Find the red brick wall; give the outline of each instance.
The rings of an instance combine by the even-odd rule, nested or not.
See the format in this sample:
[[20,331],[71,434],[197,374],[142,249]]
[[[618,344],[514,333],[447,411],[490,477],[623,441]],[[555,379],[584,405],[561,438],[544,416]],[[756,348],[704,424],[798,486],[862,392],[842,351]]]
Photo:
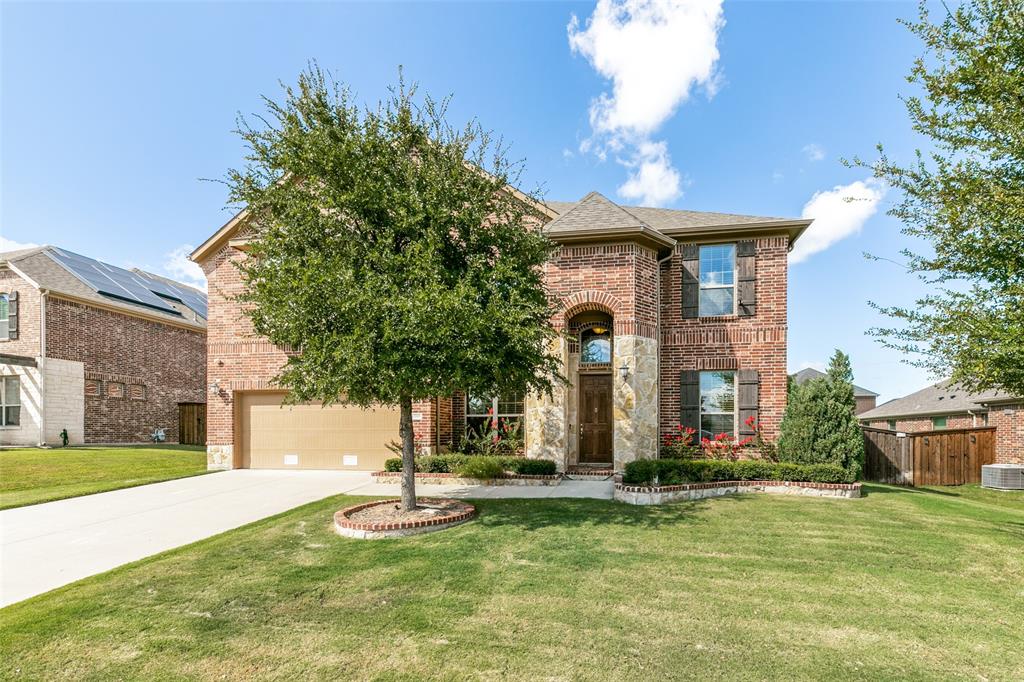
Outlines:
[[0,339],[0,353],[14,355],[32,357],[38,357],[40,353],[40,328],[39,319],[40,307],[38,291],[13,271],[6,267],[0,269],[0,293],[9,293],[14,291],[18,292],[18,338],[14,340]]
[[996,426],[996,463],[1009,463],[1024,464],[1024,403],[1014,405],[1002,406],[991,406],[989,413],[989,426]]
[[[100,395],[86,395],[84,421],[86,443],[127,443],[148,441],[154,428],[165,428],[168,442],[178,442],[178,402],[205,402],[206,337],[204,333],[48,296],[46,306],[47,357],[83,362],[86,381],[102,381]],[[118,384],[123,384],[123,391],[110,391]],[[141,392],[143,399],[131,398]]]
[[[896,431],[915,433],[935,430],[930,416],[924,418],[902,419],[896,419]],[[982,417],[976,419],[969,415],[948,415],[946,429],[959,429],[986,426]],[[872,428],[889,429],[888,420],[874,420],[868,423]]]
[[679,382],[681,370],[753,369],[759,372],[759,420],[767,437],[775,439],[786,404],[787,372],[787,267],[788,237],[758,238],[756,246],[756,315],[747,317],[682,318],[682,243],[678,244],[673,258],[661,273],[662,298],[661,373],[661,431],[663,435],[674,430],[680,418]]

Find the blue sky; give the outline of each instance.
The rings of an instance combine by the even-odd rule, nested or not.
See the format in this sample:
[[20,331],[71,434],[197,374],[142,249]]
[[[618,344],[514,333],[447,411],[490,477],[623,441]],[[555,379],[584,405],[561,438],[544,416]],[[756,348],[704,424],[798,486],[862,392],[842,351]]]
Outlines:
[[[548,199],[573,200],[595,189],[624,204],[651,198],[670,207],[793,217],[812,209],[822,226],[818,245],[850,232],[790,267],[790,369],[824,365],[835,346],[852,354],[857,383],[892,398],[927,385],[930,378],[863,334],[881,320],[866,301],[909,305],[922,288],[894,264],[864,260],[863,251],[894,257],[908,243],[886,211],[894,198],[838,160],[858,154],[870,157],[880,140],[895,158],[907,158],[917,144],[897,94],[909,91],[904,78],[920,45],[896,19],[914,17],[914,3],[727,2],[705,1],[671,16],[676,34],[633,23],[633,16],[595,17],[595,3],[244,4],[240,3],[2,3],[0,110],[0,237],[11,243],[53,243],[106,261],[184,276],[180,256],[186,245],[198,245],[227,219],[224,187],[200,178],[218,178],[241,161],[243,149],[233,131],[236,113],[259,112],[261,94],[279,96],[278,80],[292,81],[312,57],[369,101],[378,100],[403,64],[408,78],[433,95],[455,94],[450,117],[457,123],[474,116],[502,135],[527,165],[526,186],[542,185]],[[841,201],[850,192],[862,201]]]

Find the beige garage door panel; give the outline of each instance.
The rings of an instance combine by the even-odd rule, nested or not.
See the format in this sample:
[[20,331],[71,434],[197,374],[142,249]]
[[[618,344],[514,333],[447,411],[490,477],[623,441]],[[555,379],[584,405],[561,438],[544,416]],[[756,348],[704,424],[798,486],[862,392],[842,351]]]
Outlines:
[[282,406],[283,394],[242,394],[240,419],[243,453],[243,466],[251,468],[381,470],[387,458],[393,456],[386,446],[390,442],[398,440],[399,412],[397,408],[363,409],[351,406],[333,405],[325,408],[317,404]]

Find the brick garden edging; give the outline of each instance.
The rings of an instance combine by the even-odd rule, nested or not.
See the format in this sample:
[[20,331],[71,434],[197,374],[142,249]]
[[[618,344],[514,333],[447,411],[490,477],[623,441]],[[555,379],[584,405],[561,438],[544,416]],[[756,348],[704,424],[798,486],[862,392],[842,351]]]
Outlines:
[[[499,478],[487,479],[465,478],[452,473],[415,473],[416,483],[427,485],[489,485],[494,486],[509,485],[532,486],[549,486],[558,485],[562,479],[561,474],[547,475],[537,475],[507,474]],[[375,483],[396,483],[400,481],[401,472],[378,471],[372,474]]]
[[785,494],[848,499],[859,498],[861,494],[861,484],[799,482],[779,481],[718,481],[654,487],[648,486],[632,486],[616,482],[613,499],[630,504],[639,505],[653,505],[679,501],[702,499],[742,493],[754,493]]
[[[335,531],[342,536],[361,539],[372,539],[407,536],[438,531],[465,523],[475,516],[475,506],[459,501],[468,508],[457,514],[439,518],[387,523],[369,523],[352,521],[349,517],[354,513],[373,506],[399,503],[401,499],[384,499],[352,506],[338,511],[334,516]],[[429,501],[437,498],[419,498],[423,501]]]

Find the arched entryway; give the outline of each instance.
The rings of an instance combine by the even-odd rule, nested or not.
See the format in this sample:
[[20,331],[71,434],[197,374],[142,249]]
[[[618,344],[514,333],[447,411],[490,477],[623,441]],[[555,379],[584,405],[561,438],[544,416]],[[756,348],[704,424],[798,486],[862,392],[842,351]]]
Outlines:
[[588,310],[573,315],[566,323],[569,340],[567,369],[571,387],[568,397],[567,413],[569,438],[567,455],[570,464],[611,466],[614,459],[613,365],[614,349],[614,321],[611,313],[601,310]]

